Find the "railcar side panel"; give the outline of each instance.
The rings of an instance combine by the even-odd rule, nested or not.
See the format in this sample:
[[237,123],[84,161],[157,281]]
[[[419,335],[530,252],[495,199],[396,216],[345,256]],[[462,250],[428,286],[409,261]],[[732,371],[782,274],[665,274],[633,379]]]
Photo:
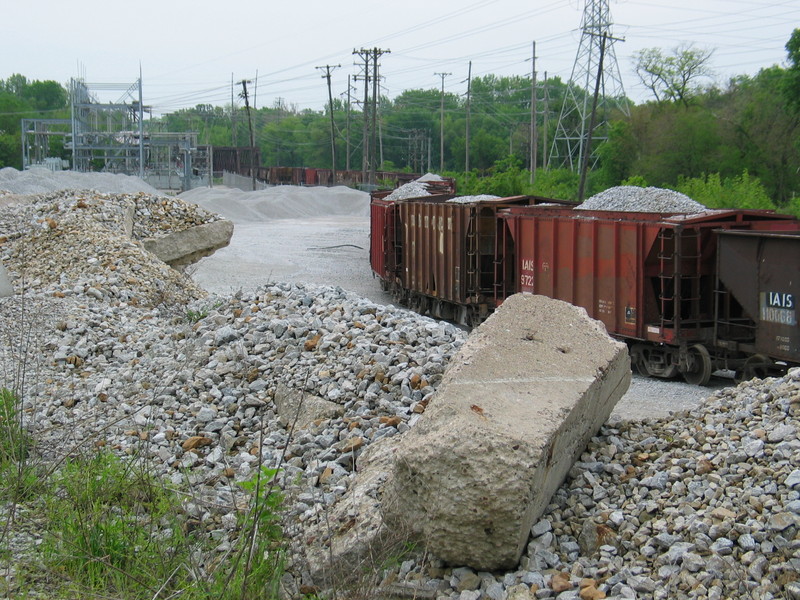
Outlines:
[[[731,331],[739,331],[739,346],[752,342],[756,353],[781,360],[800,362],[800,328],[798,324],[797,300],[800,295],[800,232],[790,233],[765,233],[757,232],[739,233],[720,233],[719,242],[719,278],[722,285],[721,296],[728,290],[742,309],[742,316],[748,317],[748,326],[733,330],[737,314],[733,313],[729,302],[721,312],[722,336]],[[755,329],[748,329],[751,321]]]

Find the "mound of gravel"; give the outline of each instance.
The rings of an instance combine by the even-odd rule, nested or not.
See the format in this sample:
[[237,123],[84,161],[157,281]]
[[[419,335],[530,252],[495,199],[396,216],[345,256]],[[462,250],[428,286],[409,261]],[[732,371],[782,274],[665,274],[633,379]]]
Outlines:
[[385,199],[391,201],[401,201],[409,199],[430,196],[427,184],[423,181],[415,180],[400,186],[391,192]]
[[205,296],[205,292],[184,275],[173,269],[144,249],[140,241],[215,221],[220,217],[181,200],[145,194],[102,194],[84,191],[63,191],[37,196],[16,197],[16,201],[0,208],[0,257],[17,292],[45,292],[61,297],[87,294],[99,300],[143,306],[180,305]]
[[256,191],[248,192],[222,186],[210,188],[197,188],[180,194],[179,199],[193,203],[222,216],[236,223],[248,223],[282,219],[297,219],[332,216],[369,216],[369,193],[342,186],[329,188],[292,186],[278,186]]
[[667,189],[652,187],[643,188],[635,186],[616,186],[608,189],[589,198],[575,209],[587,210],[641,212],[691,214],[707,211],[706,207],[683,194]]
[[462,196],[455,197],[445,201],[449,203],[461,204],[465,204],[474,203],[491,200],[497,199],[500,197],[494,195],[484,194],[480,194],[480,195]]
[[38,194],[62,190],[93,190],[99,192],[118,194],[130,194],[140,192],[156,195],[160,194],[157,190],[137,177],[122,174],[100,173],[83,173],[71,171],[58,171],[54,172],[44,168],[36,167],[23,171],[19,171],[13,168],[7,167],[0,170],[0,195],[3,191],[9,194],[27,195]]

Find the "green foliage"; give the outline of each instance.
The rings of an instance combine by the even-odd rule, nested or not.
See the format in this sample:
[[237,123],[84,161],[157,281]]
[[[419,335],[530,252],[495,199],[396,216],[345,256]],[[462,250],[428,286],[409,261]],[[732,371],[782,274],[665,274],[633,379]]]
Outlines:
[[205,309],[196,310],[186,310],[186,318],[187,322],[192,323],[196,323],[208,316],[208,311]]
[[745,170],[740,176],[722,179],[719,173],[706,174],[695,178],[680,178],[676,190],[687,195],[696,201],[710,208],[745,209],[774,209],[775,207],[758,179],[749,175]]
[[3,483],[0,487],[0,501],[19,502],[36,495],[41,487],[41,468],[29,460],[33,444],[32,439],[22,425],[19,409],[19,398],[14,392],[6,388],[0,388],[0,479]]
[[263,466],[253,474],[252,478],[239,484],[251,494],[251,507],[247,513],[240,515],[240,529],[242,533],[238,540],[238,549],[233,559],[220,569],[209,590],[209,597],[224,600],[244,600],[257,597],[272,598],[278,596],[278,588],[284,564],[284,553],[282,549],[282,531],[279,525],[279,512],[283,502],[283,496],[275,487],[275,478],[280,470]]
[[713,52],[683,45],[673,49],[668,55],[658,48],[647,48],[639,51],[634,55],[636,72],[644,86],[651,91],[658,102],[668,101],[681,103],[685,106],[689,105],[691,97],[697,94],[699,90],[698,80],[712,75],[708,64]]
[[619,185],[626,186],[633,186],[640,187],[644,188],[650,186],[647,182],[644,177],[638,175],[634,175],[622,181]]
[[17,395],[12,391],[6,388],[0,388],[0,466],[4,467],[24,461],[28,456],[30,440],[21,423],[18,408],[19,401]]
[[165,590],[179,589],[186,581],[187,570],[179,567],[186,562],[191,548],[178,518],[180,507],[176,496],[164,489],[154,479],[108,453],[100,452],[90,457],[68,461],[53,480],[54,494],[46,501],[47,533],[42,548],[43,555],[51,568],[66,575],[79,587],[124,598],[149,598],[163,585]]
[[577,173],[565,168],[557,169],[541,170],[537,172],[533,188],[531,192],[532,194],[549,198],[568,200],[577,200],[577,196],[580,179],[580,175]]
[[800,112],[800,29],[794,29],[785,47],[787,51],[788,57],[791,65],[787,72],[787,76],[783,85],[783,91],[786,101],[795,113]]
[[4,80],[0,80],[0,168],[7,167],[22,168],[21,145],[21,120],[27,118],[66,118],[69,114],[67,106],[68,93],[59,83],[52,81],[29,81],[23,75],[15,74]]

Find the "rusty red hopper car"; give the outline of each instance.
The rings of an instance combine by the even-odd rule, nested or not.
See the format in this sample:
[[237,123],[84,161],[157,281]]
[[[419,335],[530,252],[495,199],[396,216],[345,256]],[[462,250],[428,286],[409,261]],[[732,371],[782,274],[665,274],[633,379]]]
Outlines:
[[800,363],[800,350],[795,301],[800,283],[800,224],[796,219],[769,211],[741,210],[711,210],[694,214],[675,214],[579,210],[565,202],[525,196],[466,203],[452,202],[450,194],[393,202],[373,197],[371,259],[373,270],[396,300],[422,313],[475,325],[510,295],[517,292],[541,294],[584,307],[590,316],[603,322],[610,334],[628,342],[634,364],[642,373],[662,377],[681,375],[690,383],[705,384],[716,369],[734,369],[740,377],[763,375]]

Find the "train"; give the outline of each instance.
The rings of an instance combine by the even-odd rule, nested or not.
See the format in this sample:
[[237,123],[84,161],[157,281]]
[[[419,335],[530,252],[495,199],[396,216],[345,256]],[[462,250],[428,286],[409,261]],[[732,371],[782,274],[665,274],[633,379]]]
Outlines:
[[696,213],[675,213],[585,210],[570,202],[534,196],[457,198],[454,189],[439,190],[428,196],[395,200],[385,192],[373,192],[370,203],[370,266],[384,290],[391,293],[395,301],[421,313],[471,326],[479,324],[509,296],[516,293],[541,294],[583,307],[589,316],[602,322],[610,335],[627,343],[633,366],[644,375],[665,378],[683,377],[690,384],[705,385],[717,370],[732,372],[738,381],[781,373],[800,363],[800,333],[797,323],[797,301],[800,290],[800,222],[792,216],[764,210],[706,210]]

